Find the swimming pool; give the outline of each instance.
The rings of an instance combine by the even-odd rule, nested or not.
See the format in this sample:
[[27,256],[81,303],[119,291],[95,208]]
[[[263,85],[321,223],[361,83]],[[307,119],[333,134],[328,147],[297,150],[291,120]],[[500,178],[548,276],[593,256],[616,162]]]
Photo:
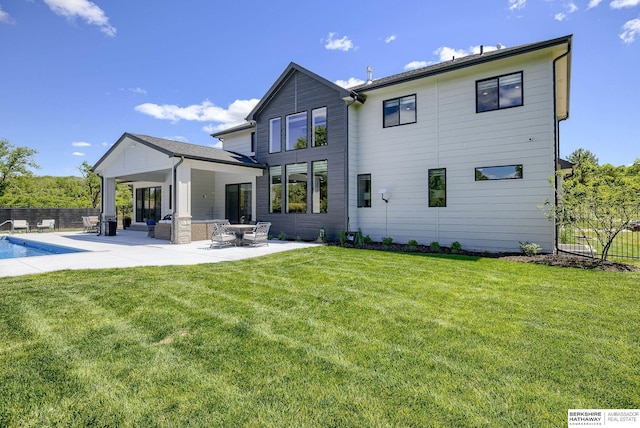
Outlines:
[[15,237],[3,236],[0,239],[0,259],[4,259],[24,257],[40,256],[71,253],[80,252],[84,252],[85,250],[62,246],[43,243]]

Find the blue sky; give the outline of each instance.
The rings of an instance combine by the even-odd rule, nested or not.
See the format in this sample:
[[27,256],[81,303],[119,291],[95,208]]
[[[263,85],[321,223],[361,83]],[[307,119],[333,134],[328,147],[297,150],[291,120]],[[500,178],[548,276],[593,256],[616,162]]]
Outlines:
[[570,119],[561,124],[561,156],[581,147],[592,151],[602,163],[629,164],[640,157],[639,109],[640,91],[640,0],[531,0],[441,1],[407,0],[354,2],[329,0],[313,3],[280,0],[235,2],[212,0],[0,0],[0,136],[17,145],[37,149],[38,175],[79,175],[78,166],[85,160],[93,165],[125,131],[205,145],[218,142],[208,134],[242,122],[245,116],[291,61],[341,85],[366,79],[366,66],[372,66],[374,79],[467,54],[481,45],[507,47],[574,34]]

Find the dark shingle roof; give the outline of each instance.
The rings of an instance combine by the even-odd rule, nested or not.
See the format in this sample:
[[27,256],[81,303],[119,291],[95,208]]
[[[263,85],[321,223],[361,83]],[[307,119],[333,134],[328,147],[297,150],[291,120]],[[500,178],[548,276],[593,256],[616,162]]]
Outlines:
[[564,44],[570,44],[573,36],[569,35],[554,39],[507,48],[503,48],[478,54],[470,55],[409,71],[374,80],[370,83],[366,83],[358,86],[349,88],[349,90],[360,93],[416,79],[447,72],[472,66],[486,62],[493,61],[521,54]]
[[94,170],[105,160],[116,146],[127,137],[141,144],[154,149],[171,157],[183,157],[188,159],[232,165],[259,168],[264,168],[264,166],[258,163],[254,158],[237,153],[216,148],[164,139],[138,134],[124,133],[117,142],[94,166]]

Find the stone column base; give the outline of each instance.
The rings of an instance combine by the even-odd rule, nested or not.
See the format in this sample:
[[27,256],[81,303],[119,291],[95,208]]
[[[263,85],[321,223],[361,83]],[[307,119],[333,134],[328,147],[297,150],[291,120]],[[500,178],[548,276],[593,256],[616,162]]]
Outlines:
[[182,217],[176,217],[172,218],[172,226],[173,236],[172,243],[177,244],[187,244],[191,243],[191,216],[186,216]]

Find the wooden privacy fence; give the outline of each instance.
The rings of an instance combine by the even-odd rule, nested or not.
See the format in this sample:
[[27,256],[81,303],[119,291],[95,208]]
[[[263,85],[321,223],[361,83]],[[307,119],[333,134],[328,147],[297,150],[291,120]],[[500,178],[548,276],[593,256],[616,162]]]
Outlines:
[[[55,219],[55,230],[66,229],[83,229],[82,216],[97,216],[101,213],[99,209],[89,208],[0,208],[0,225],[7,220],[26,220],[34,231],[37,224],[46,219]],[[1,232],[11,231],[11,224],[8,223],[0,227]]]

